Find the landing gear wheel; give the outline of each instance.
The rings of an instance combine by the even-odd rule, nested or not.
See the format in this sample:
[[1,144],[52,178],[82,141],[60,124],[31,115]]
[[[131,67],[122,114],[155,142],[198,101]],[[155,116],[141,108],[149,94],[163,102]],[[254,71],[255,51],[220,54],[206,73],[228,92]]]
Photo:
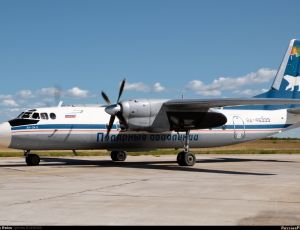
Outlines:
[[111,159],[114,161],[125,161],[127,157],[127,156],[126,152],[122,151],[112,151],[111,154]]
[[183,152],[185,151],[181,152],[177,155],[177,163],[181,166],[193,166],[195,164],[196,160],[196,158],[194,154],[189,152]]
[[29,166],[35,166],[39,165],[40,161],[40,157],[38,155],[34,154],[27,154],[26,157],[26,164]]
[[184,151],[180,152],[177,156],[177,162],[179,165],[180,166],[193,166],[196,162],[196,158],[194,154],[190,152],[189,151],[190,134],[190,130],[186,130],[185,140],[184,147]]

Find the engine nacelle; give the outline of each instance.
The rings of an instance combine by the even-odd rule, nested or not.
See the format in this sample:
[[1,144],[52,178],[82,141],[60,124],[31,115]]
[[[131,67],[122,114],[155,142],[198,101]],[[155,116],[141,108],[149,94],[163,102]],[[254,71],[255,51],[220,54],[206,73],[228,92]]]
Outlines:
[[227,121],[227,119],[225,115],[214,109],[202,108],[204,109],[197,109],[197,111],[191,110],[190,111],[186,110],[179,109],[171,110],[162,105],[167,101],[165,100],[153,100],[143,99],[139,100],[132,100],[120,102],[119,104],[121,107],[121,113],[119,117],[120,125],[128,130],[133,131],[163,132],[174,130],[178,132],[181,131],[185,131],[195,129],[205,129],[217,127],[224,125]]
[[124,101],[119,103],[122,108],[122,115],[124,119],[127,124],[127,130],[137,131],[160,132],[166,131],[170,130],[170,127],[166,113],[162,111],[162,105],[167,100],[154,100],[143,99],[139,100],[134,100]]

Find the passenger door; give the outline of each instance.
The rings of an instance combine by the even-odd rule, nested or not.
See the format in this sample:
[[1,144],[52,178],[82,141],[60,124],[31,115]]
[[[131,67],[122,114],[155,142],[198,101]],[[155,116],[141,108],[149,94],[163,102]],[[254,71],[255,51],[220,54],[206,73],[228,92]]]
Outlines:
[[234,138],[237,139],[243,139],[245,136],[245,127],[244,122],[242,118],[238,116],[233,116],[234,133]]

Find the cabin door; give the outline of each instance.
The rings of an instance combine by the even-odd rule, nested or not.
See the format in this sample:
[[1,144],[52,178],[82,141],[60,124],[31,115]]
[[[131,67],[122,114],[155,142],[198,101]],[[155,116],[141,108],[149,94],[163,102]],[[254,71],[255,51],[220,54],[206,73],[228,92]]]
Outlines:
[[244,122],[241,117],[237,116],[233,116],[234,133],[234,138],[237,139],[243,139],[245,136],[245,127]]

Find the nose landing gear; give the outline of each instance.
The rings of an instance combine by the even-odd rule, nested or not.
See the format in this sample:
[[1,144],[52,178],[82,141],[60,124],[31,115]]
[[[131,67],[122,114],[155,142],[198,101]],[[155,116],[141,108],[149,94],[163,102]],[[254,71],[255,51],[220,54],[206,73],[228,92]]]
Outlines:
[[114,161],[125,161],[127,157],[127,156],[126,152],[122,151],[112,151],[111,154],[111,159]]
[[32,154],[31,155],[30,150],[25,150],[27,151],[24,151],[25,160],[27,165],[30,166],[35,166],[39,165],[40,161],[40,157],[36,154]]

